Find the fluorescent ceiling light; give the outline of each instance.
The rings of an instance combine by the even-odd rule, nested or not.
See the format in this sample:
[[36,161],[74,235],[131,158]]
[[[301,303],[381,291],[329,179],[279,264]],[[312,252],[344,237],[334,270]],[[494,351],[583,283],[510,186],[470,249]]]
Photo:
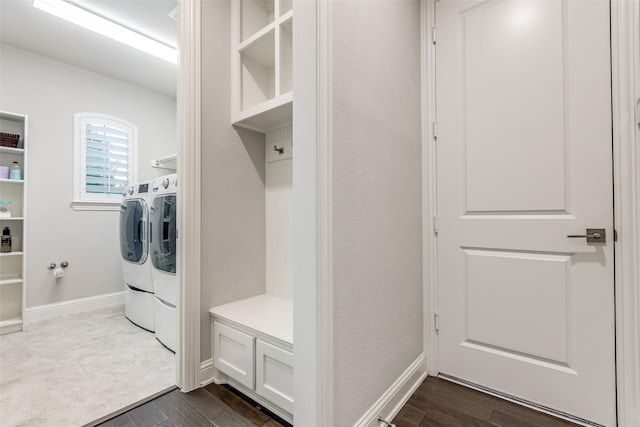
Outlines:
[[177,50],[106,19],[78,7],[72,4],[62,0],[33,0],[33,6],[41,10],[97,33],[177,65]]

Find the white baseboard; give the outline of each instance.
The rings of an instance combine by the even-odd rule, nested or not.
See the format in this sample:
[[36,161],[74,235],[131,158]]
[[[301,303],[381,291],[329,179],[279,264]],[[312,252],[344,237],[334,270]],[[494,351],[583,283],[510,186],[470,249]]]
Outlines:
[[355,423],[354,427],[380,427],[384,425],[378,421],[379,417],[389,422],[393,419],[415,391],[427,376],[426,363],[426,358],[423,352],[390,387],[389,387],[372,407]]
[[204,361],[200,365],[199,380],[200,386],[204,386],[213,382],[214,380],[214,370],[212,358]]
[[[383,425],[378,422],[378,417],[391,421],[405,404],[427,376],[426,363],[426,358],[423,352],[405,371],[383,394],[378,400],[357,422],[353,427],[380,427]],[[216,382],[215,375],[215,371],[212,359],[202,361],[200,366],[199,381],[202,386],[212,383],[226,383],[226,381],[220,379]]]
[[124,291],[90,297],[43,305],[26,308],[24,314],[24,322],[28,323],[33,321],[44,320],[64,315],[110,307],[116,305],[120,305],[124,304]]

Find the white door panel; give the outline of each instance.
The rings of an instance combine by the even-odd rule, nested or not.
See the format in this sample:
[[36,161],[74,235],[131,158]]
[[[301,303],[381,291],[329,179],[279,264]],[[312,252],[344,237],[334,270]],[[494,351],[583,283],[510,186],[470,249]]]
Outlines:
[[498,349],[504,349],[561,364],[567,364],[567,320],[566,316],[567,296],[567,287],[570,257],[566,255],[552,254],[496,251],[463,249],[465,258],[464,263],[467,309],[466,328],[467,341],[485,345]]
[[549,1],[535,6],[529,3],[503,1],[482,4],[464,12],[462,18],[464,37],[462,41],[460,71],[462,75],[465,130],[463,151],[467,164],[465,170],[466,212],[543,210],[550,211],[565,211],[564,187],[556,184],[564,181],[565,174],[563,105],[564,87],[562,44],[556,43],[562,39],[561,3]]
[[[436,3],[437,43],[436,47],[438,202],[438,258],[439,362],[440,372],[604,425],[615,425],[613,258],[613,236],[609,38],[609,4],[604,0],[463,1],[441,0]],[[606,228],[606,243],[590,243],[566,235],[585,234],[586,228]]]

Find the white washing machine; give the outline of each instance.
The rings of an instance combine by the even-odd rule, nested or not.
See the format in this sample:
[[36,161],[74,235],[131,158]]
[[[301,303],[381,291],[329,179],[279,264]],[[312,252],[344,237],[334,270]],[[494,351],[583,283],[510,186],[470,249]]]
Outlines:
[[150,252],[153,286],[155,292],[154,299],[155,337],[169,349],[175,352],[177,344],[177,313],[176,306],[178,302],[178,284],[176,274],[177,252],[176,239],[177,183],[177,174],[171,174],[154,180],[151,193],[150,209],[151,225]]
[[154,333],[154,293],[151,269],[151,262],[149,258],[149,245],[148,238],[150,230],[149,220],[150,215],[148,198],[151,190],[152,181],[132,184],[125,190],[120,208],[119,230],[120,234],[120,242],[125,290],[125,315],[131,322],[144,329]]

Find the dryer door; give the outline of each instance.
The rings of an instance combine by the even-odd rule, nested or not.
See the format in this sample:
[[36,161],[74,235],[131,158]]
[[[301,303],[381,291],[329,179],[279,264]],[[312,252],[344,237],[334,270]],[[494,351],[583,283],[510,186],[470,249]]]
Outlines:
[[147,258],[148,247],[146,235],[147,233],[148,209],[144,200],[140,199],[131,199],[122,201],[120,209],[120,245],[122,258],[126,261],[137,264],[141,264],[145,262]]
[[153,264],[155,268],[163,272],[175,274],[176,270],[176,205],[177,199],[175,194],[159,196],[153,200],[151,211],[151,220],[152,238],[150,244]]

